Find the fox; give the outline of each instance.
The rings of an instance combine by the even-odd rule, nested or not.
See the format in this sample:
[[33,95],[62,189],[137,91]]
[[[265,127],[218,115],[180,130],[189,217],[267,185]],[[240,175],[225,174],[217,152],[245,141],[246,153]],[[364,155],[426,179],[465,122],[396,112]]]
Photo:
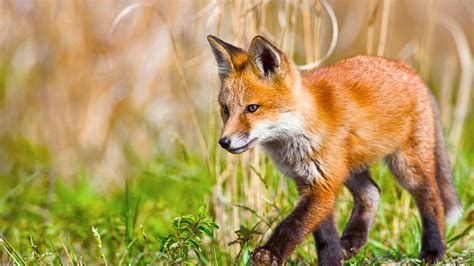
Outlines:
[[[319,265],[339,265],[356,254],[367,241],[369,232],[374,222],[380,199],[380,189],[369,172],[371,164],[382,159],[387,165],[400,185],[412,195],[420,214],[422,227],[420,258],[425,262],[432,263],[442,260],[446,250],[445,233],[445,222],[455,223],[462,215],[462,207],[453,183],[451,166],[445,142],[440,114],[435,98],[416,71],[406,63],[369,55],[361,55],[341,60],[333,64],[307,71],[300,71],[293,60],[262,36],[254,36],[247,51],[209,34],[207,38],[217,63],[220,86],[217,99],[223,124],[222,133],[218,141],[221,147],[233,154],[239,154],[259,144],[283,174],[295,182],[300,197],[293,211],[276,226],[266,243],[251,253],[251,260],[257,265],[282,265],[298,244],[312,234],[316,243],[316,250]],[[340,237],[336,228],[334,214],[338,193],[344,185],[352,194],[354,205],[348,222]]]

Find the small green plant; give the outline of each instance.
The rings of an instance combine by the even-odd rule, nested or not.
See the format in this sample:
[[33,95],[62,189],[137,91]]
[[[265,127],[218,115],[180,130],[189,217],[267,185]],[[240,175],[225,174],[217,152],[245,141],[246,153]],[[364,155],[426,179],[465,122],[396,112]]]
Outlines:
[[199,212],[197,217],[190,214],[183,215],[174,219],[172,222],[172,227],[175,232],[164,237],[160,237],[161,244],[159,249],[167,263],[176,264],[202,263],[206,264],[209,262],[205,253],[203,238],[207,236],[211,241],[214,240],[214,235],[213,231],[219,227],[210,218],[206,217],[206,209],[204,205],[199,208]]
[[256,236],[260,236],[263,234],[256,230],[256,229],[259,224],[258,222],[256,225],[251,228],[248,228],[241,224],[239,230],[235,231],[236,236],[237,234],[237,239],[228,244],[231,245],[237,244],[241,247],[235,259],[236,264],[239,260],[245,265],[247,265],[250,261],[250,256],[252,247],[251,244]]

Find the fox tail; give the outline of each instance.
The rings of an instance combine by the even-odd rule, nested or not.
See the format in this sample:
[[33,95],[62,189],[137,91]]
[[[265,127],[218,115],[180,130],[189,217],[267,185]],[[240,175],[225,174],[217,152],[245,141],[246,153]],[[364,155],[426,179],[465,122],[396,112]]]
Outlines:
[[436,167],[436,180],[444,205],[446,221],[447,224],[452,225],[456,224],[463,215],[463,208],[459,200],[459,198],[454,186],[452,176],[452,170],[446,146],[444,139],[443,128],[439,109],[433,97],[432,105],[435,119],[436,141],[435,151]]

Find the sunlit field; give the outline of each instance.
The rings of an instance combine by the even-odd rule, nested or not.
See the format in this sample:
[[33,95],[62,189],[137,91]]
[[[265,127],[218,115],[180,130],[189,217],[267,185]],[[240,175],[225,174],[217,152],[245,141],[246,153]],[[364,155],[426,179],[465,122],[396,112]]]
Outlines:
[[[454,181],[465,211],[458,224],[447,228],[446,235],[448,249],[443,263],[469,265],[474,264],[474,91],[473,80],[474,2],[470,0],[332,0],[244,1],[198,0],[106,1],[0,0],[0,264],[113,265],[157,264],[250,265],[250,251],[266,242],[274,227],[293,209],[298,197],[295,185],[291,179],[284,177],[258,147],[240,155],[229,154],[218,146],[221,124],[216,96],[219,86],[217,67],[206,38],[209,33],[246,49],[255,35],[265,36],[300,65],[323,66],[358,54],[372,54],[405,61],[416,69],[438,100],[453,168]],[[381,189],[382,197],[377,216],[367,244],[347,265],[394,263],[420,264],[421,228],[418,212],[410,195],[397,184],[384,164],[379,162],[370,170]],[[289,258],[287,265],[317,264],[314,239],[308,237]],[[345,187],[338,198],[337,219],[340,233],[348,221],[352,206],[352,197]]]

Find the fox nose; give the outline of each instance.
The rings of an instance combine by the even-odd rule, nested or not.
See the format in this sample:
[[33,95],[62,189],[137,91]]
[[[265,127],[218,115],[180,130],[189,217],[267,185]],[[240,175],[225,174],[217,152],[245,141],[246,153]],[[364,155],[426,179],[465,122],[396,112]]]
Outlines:
[[231,143],[231,140],[227,137],[221,137],[219,140],[219,144],[220,144],[222,148],[229,148]]

